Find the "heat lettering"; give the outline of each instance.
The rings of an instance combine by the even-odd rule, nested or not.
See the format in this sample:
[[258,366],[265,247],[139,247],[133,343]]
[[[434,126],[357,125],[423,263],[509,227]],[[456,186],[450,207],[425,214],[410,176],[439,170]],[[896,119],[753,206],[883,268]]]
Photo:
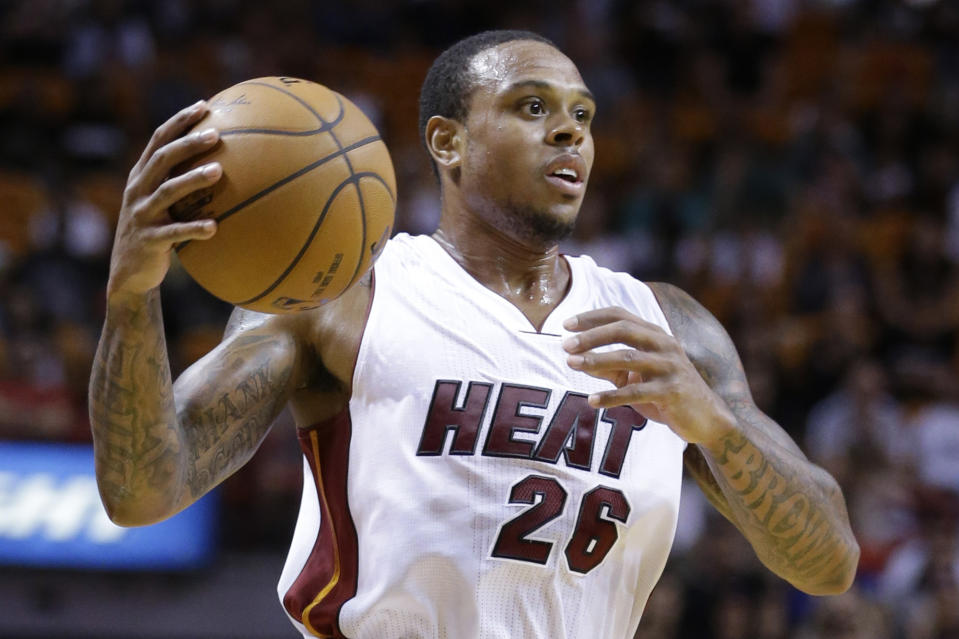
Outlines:
[[544,409],[548,404],[550,391],[547,389],[504,384],[501,389],[496,408],[483,451],[484,456],[531,458],[535,443],[527,440],[517,440],[514,436],[517,432],[538,433],[543,417],[523,414],[522,409],[529,407]]
[[456,402],[462,382],[441,380],[436,382],[434,392],[426,418],[417,454],[426,456],[442,454],[448,434],[451,430],[454,434],[450,450],[451,455],[473,455],[481,425],[491,393],[492,384],[475,382],[469,382],[467,393],[463,407],[457,407]]
[[[597,472],[616,478],[621,475],[633,434],[645,427],[647,420],[631,407],[621,406],[600,411],[589,406],[585,394],[567,391],[552,414],[534,414],[529,410],[545,410],[549,404],[551,389],[508,384],[501,384],[494,397],[493,383],[469,382],[464,400],[460,406],[457,402],[463,382],[439,379],[435,386],[417,450],[419,456],[440,456],[447,450],[447,440],[451,439],[447,455],[474,455],[487,410],[491,402],[495,405],[490,418],[481,454],[485,456],[528,459],[556,465],[562,459],[566,467],[591,471],[599,421],[611,425]],[[540,436],[543,422],[549,424]]]
[[567,392],[551,421],[534,455],[534,459],[556,464],[561,454],[564,458],[567,466],[589,470],[591,465],[598,411],[587,404],[587,395],[577,393]]

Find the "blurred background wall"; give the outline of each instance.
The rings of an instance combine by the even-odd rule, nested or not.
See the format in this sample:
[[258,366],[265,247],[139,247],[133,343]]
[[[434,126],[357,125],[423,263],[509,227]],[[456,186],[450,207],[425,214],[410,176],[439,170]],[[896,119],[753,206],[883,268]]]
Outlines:
[[[436,53],[462,36],[487,28],[529,28],[550,37],[577,63],[599,103],[595,131],[597,159],[577,234],[565,249],[647,280],[667,279],[694,294],[725,324],[739,346],[757,402],[841,482],[862,552],[858,579],[850,594],[825,600],[806,597],[766,573],[735,530],[709,509],[693,485],[686,489],[674,552],[639,629],[642,639],[947,639],[959,637],[959,556],[956,552],[959,472],[959,3],[950,0],[579,0],[575,1],[433,0],[278,1],[220,0],[7,0],[0,2],[0,441],[87,444],[86,384],[102,318],[110,246],[125,177],[154,128],[179,108],[243,79],[263,75],[297,75],[329,85],[357,102],[377,124],[392,150],[399,181],[398,231],[430,232],[438,219],[437,191],[416,131],[416,94]],[[291,420],[284,414],[251,464],[220,488],[214,554],[186,569],[128,570],[28,566],[9,557],[0,568],[0,637],[293,637],[273,592],[298,505],[301,468]],[[163,286],[163,307],[175,373],[216,344],[229,310],[174,269]],[[16,527],[14,483],[0,484],[0,540]]]

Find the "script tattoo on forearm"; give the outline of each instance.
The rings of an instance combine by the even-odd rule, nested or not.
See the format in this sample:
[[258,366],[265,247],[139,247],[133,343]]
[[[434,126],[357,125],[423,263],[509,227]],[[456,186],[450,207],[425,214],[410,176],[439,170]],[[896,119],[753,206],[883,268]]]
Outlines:
[[836,513],[845,511],[837,488],[825,478],[817,478],[818,469],[795,469],[795,464],[781,457],[774,445],[763,450],[740,433],[723,438],[723,452],[715,459],[724,484],[728,487],[729,507],[745,516],[738,517],[739,525],[747,536],[762,540],[764,559],[779,570],[791,572],[804,580],[827,579],[839,567],[848,550],[835,525]]
[[240,334],[220,346],[218,355],[177,381],[175,395],[168,358],[158,294],[152,291],[143,301],[110,309],[91,377],[90,406],[99,484],[106,504],[115,505],[149,502],[156,506],[145,509],[158,517],[195,500],[243,465],[256,450],[287,397],[286,389],[293,370],[289,338],[280,335]]
[[849,527],[844,501],[835,480],[820,468],[810,463],[790,437],[754,404],[742,364],[731,340],[718,321],[692,298],[678,289],[667,285],[654,285],[654,289],[674,334],[683,344],[690,359],[703,379],[726,402],[741,428],[722,439],[712,453],[699,446],[687,450],[684,463],[712,504],[743,532],[763,561],[778,574],[803,583],[827,584],[840,578],[858,555]]
[[697,366],[700,374],[725,400],[744,430],[723,439],[723,453],[715,459],[716,470],[728,490],[724,492],[715,478],[703,488],[712,502],[720,502],[720,512],[733,515],[733,519],[768,565],[781,574],[790,574],[807,581],[828,581],[831,574],[841,574],[842,559],[849,556],[847,541],[837,532],[845,529],[845,506],[840,492],[833,479],[820,469],[807,461],[793,441],[770,419],[757,408],[748,391],[748,385],[740,360],[731,347],[727,353],[706,347]]
[[96,356],[91,376],[90,393],[90,412],[100,484],[105,495],[121,499],[144,489],[159,489],[170,484],[179,471],[177,460],[179,443],[172,418],[173,410],[170,375],[159,305],[153,294],[149,294],[144,304],[113,309],[110,313]]
[[[238,338],[232,346],[230,355],[218,369],[207,371],[209,385],[199,391],[191,402],[180,408],[179,417],[190,454],[186,482],[195,499],[235,471],[247,461],[267,433],[274,418],[285,402],[284,390],[292,372],[292,365],[275,364],[271,355],[274,338],[266,335],[249,335]],[[237,370],[245,371],[239,377]]]

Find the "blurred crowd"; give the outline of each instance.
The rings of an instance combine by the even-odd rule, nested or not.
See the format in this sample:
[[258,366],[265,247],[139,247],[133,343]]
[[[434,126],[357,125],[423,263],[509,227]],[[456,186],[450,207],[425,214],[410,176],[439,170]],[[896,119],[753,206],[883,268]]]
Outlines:
[[[844,489],[862,554],[857,583],[847,595],[820,600],[804,596],[764,571],[736,530],[711,511],[693,486],[685,490],[676,548],[637,635],[643,639],[959,639],[959,9],[959,3],[943,0],[584,0],[561,2],[414,0],[333,2],[220,0],[26,0],[0,2],[0,438],[88,442],[86,383],[102,317],[111,239],[126,175],[153,129],[179,108],[243,79],[263,75],[302,76],[328,85],[356,101],[378,125],[392,151],[399,182],[398,231],[430,232],[438,219],[438,193],[416,130],[417,93],[430,61],[449,43],[484,28],[530,28],[551,38],[578,64],[599,105],[595,127],[597,159],[576,234],[564,249],[647,280],[668,280],[688,290],[722,321],[737,343],[758,404],[789,431],[811,458],[834,474]],[[290,418],[284,414],[252,464],[224,486],[224,544],[232,548],[286,548],[297,506],[301,469]],[[230,308],[203,292],[176,266],[163,287],[164,314],[175,372],[181,370],[217,342]]]

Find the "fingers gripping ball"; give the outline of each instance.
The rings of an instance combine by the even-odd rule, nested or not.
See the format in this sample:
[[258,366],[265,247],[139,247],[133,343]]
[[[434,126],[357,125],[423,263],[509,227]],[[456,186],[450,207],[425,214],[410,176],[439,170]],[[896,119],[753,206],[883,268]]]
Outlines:
[[345,97],[321,85],[294,77],[265,77],[242,82],[223,91],[209,100],[210,112],[194,128],[199,131],[212,126],[220,130],[220,142],[210,152],[194,159],[185,169],[216,160],[223,166],[223,177],[212,187],[198,191],[171,206],[170,215],[179,222],[211,217],[218,222],[218,231],[210,240],[185,242],[175,247],[180,261],[193,278],[213,295],[236,305],[261,312],[282,313],[314,308],[340,295],[368,271],[392,232],[396,198],[396,180],[388,150],[372,123]]

